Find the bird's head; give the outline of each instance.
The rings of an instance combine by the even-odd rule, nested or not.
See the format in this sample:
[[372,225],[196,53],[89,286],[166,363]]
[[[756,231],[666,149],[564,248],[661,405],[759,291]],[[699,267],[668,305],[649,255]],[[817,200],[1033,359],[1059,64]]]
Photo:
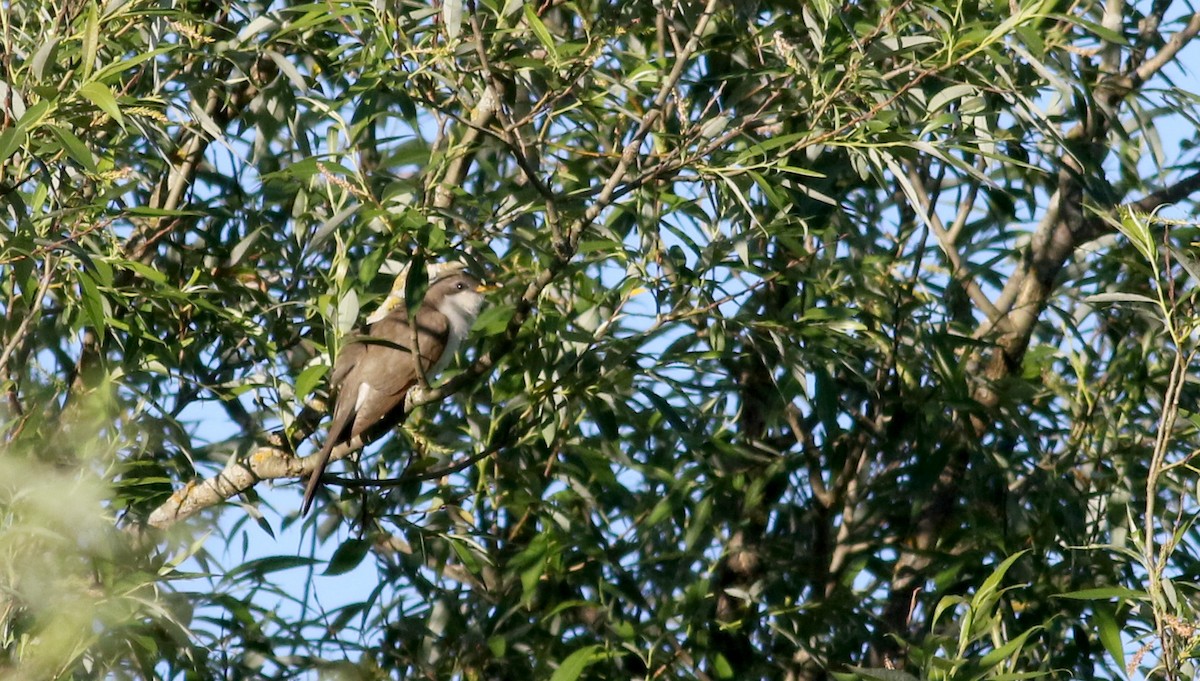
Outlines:
[[459,272],[433,281],[425,296],[424,304],[433,307],[450,319],[453,330],[465,335],[479,313],[484,303],[483,293],[491,288],[480,283],[478,279],[466,273]]

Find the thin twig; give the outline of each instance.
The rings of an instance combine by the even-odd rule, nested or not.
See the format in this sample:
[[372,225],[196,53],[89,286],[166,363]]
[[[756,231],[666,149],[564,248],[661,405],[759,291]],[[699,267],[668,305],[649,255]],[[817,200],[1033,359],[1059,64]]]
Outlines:
[[21,343],[34,319],[40,319],[42,315],[41,304],[49,288],[54,272],[54,268],[51,257],[47,256],[43,262],[43,274],[40,280],[39,285],[27,313],[0,353],[0,375],[4,375],[7,370],[7,364],[16,347]]

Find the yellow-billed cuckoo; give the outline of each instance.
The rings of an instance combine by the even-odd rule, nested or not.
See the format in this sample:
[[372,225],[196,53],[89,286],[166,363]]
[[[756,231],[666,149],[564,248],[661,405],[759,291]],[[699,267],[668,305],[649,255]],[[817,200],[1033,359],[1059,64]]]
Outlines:
[[[487,289],[476,279],[464,273],[457,272],[432,281],[416,313],[416,334],[417,352],[412,351],[413,333],[406,306],[402,304],[369,326],[367,334],[350,337],[335,361],[330,381],[331,392],[336,392],[333,416],[328,435],[318,457],[318,463],[307,483],[301,514],[308,513],[333,448],[365,433],[370,435],[390,429],[404,420],[406,396],[418,384],[420,371],[428,378],[437,374],[447,365],[467,335],[484,302],[481,292]],[[420,369],[415,359],[419,355]]]

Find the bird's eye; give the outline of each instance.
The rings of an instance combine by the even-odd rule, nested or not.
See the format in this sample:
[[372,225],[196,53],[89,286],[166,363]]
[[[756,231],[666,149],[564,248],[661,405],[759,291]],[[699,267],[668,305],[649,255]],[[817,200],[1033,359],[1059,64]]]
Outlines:
[[460,281],[457,285],[457,290],[462,290],[466,288],[465,284],[461,282]]

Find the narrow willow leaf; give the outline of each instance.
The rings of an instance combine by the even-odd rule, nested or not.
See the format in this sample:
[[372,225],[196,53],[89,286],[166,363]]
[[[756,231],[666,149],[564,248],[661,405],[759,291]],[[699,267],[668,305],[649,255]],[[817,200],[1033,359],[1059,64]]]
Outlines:
[[82,38],[83,42],[82,70],[81,76],[84,81],[88,81],[95,66],[99,45],[99,11],[96,2],[92,1],[88,3],[87,11]]
[[111,90],[102,83],[92,81],[81,86],[78,92],[115,120],[124,129],[124,118],[121,112],[117,101]]
[[1158,301],[1145,295],[1129,293],[1102,293],[1085,297],[1083,301],[1090,304],[1105,303],[1140,303],[1158,306]]
[[564,660],[560,664],[551,677],[551,681],[574,681],[580,677],[585,669],[596,661],[605,657],[601,646],[594,644],[579,649],[573,652]]
[[38,49],[30,62],[30,66],[33,74],[36,78],[41,79],[46,76],[46,66],[48,63],[53,64],[55,61],[55,53],[60,41],[58,37],[52,37],[44,42]]
[[558,55],[554,39],[547,27],[538,16],[535,7],[535,3],[526,3],[524,6],[524,15],[527,22],[539,41],[549,54],[551,63],[558,63]]
[[103,334],[108,326],[107,321],[109,316],[106,312],[107,303],[91,274],[84,272],[79,276],[81,299],[87,316],[94,330],[99,334]]
[[1121,628],[1117,622],[1111,607],[1106,604],[1096,604],[1092,605],[1092,622],[1105,649],[1117,663],[1118,669],[1124,669],[1126,665],[1125,660]]
[[462,15],[462,0],[442,0],[442,19],[445,29],[447,37],[450,41],[455,41],[459,36],[461,31]]
[[350,332],[356,324],[359,316],[360,306],[359,298],[355,289],[349,289],[339,302],[338,307],[338,311],[337,324],[339,332],[344,335]]
[[70,131],[58,125],[49,125],[48,128],[61,144],[68,157],[90,172],[96,172],[96,165],[94,157],[83,141]]
[[328,371],[329,367],[323,364],[316,364],[305,368],[297,378],[295,384],[295,393],[297,398],[303,399],[312,393],[319,383],[321,379]]
[[8,160],[25,141],[26,135],[25,131],[18,126],[12,126],[0,132],[0,165]]

